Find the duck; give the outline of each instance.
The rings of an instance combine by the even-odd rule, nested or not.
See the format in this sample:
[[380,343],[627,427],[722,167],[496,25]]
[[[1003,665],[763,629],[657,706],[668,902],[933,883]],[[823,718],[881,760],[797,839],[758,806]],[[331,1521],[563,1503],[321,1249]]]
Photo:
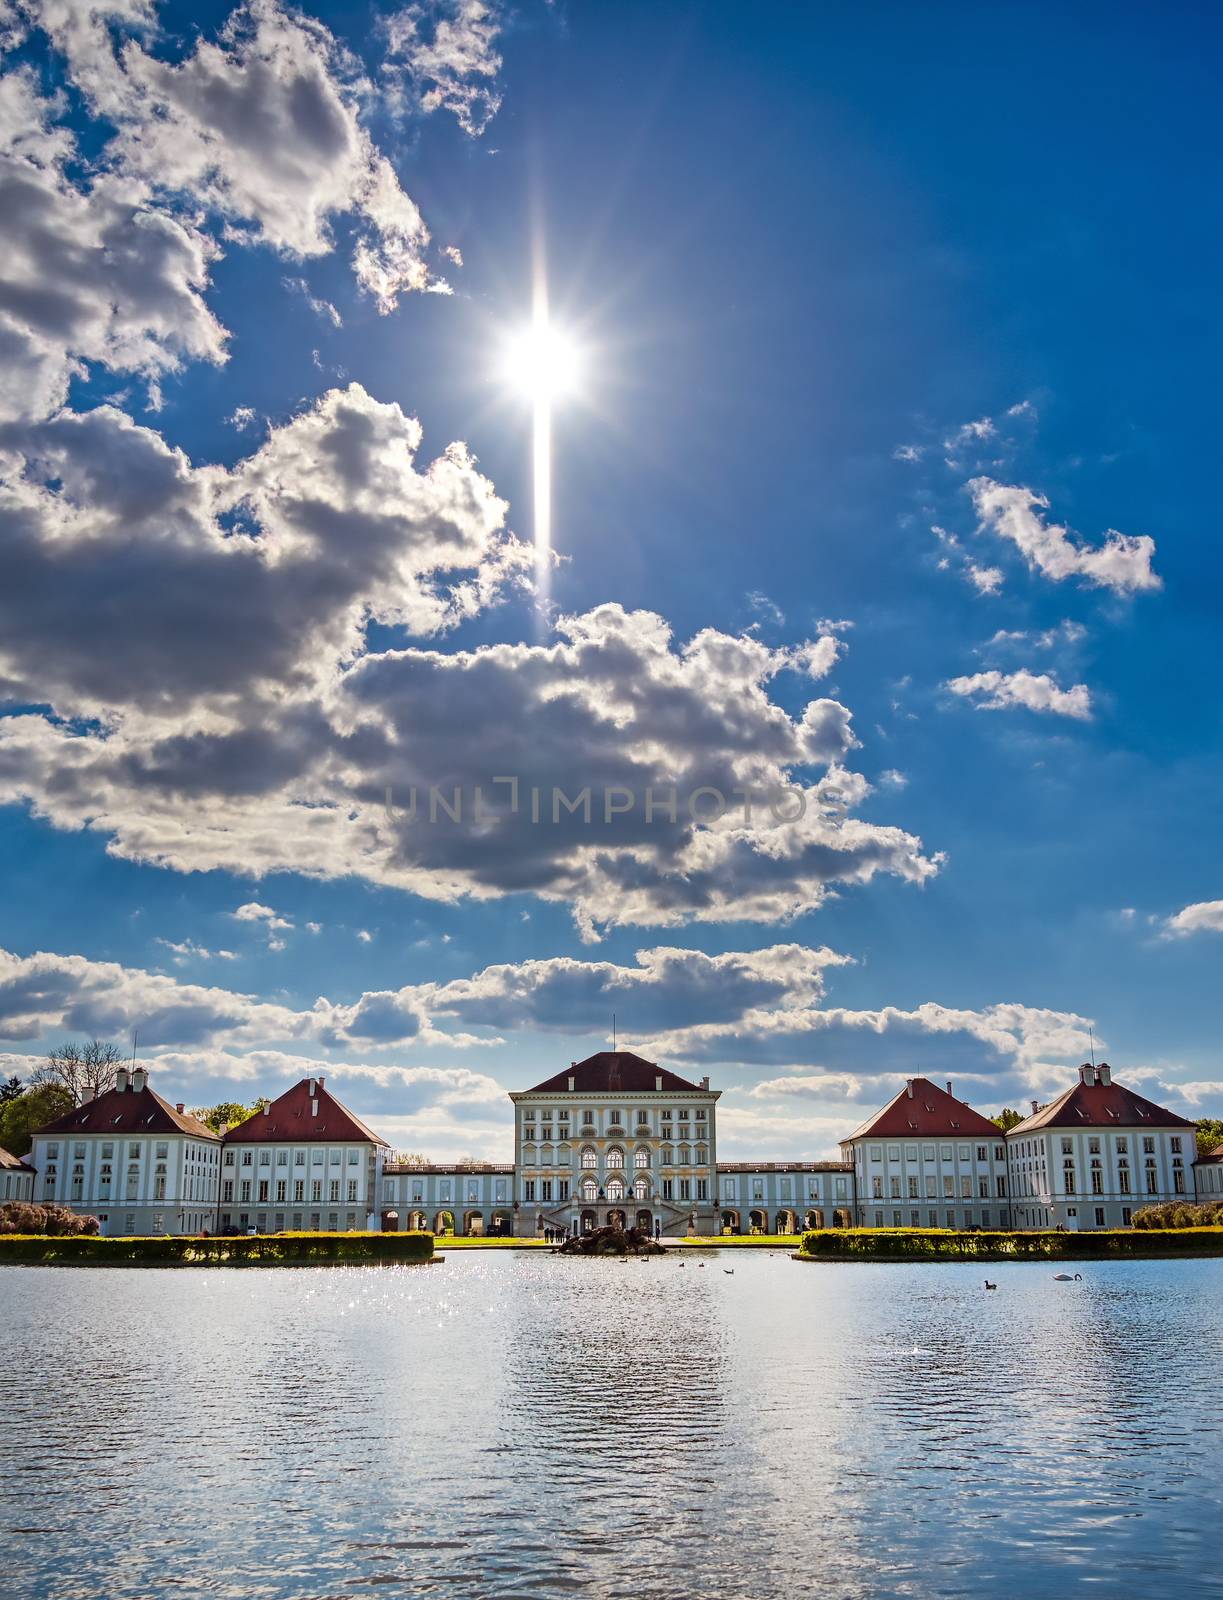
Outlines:
[[725,1275],[734,1275],[734,1269],[725,1269],[724,1267],[723,1271]]
[[997,1289],[997,1284],[986,1280],[984,1282],[984,1288],[988,1291],[992,1291]]

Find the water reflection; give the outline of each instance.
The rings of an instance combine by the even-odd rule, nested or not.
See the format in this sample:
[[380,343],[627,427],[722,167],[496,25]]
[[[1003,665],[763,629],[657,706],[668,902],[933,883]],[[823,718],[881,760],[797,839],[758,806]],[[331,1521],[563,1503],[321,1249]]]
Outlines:
[[994,1294],[973,1265],[794,1265],[781,1252],[627,1263],[458,1252],[438,1268],[219,1272],[2,1270],[0,1397],[8,1425],[7,1466],[0,1483],[0,1532],[8,1551],[6,1593],[22,1596],[359,1596],[382,1587],[416,1595],[837,1595],[1146,1594],[1189,1580],[1200,1594],[1223,1594],[1212,1532],[1221,1455],[1213,1395],[1223,1349],[1223,1262],[1124,1263],[1093,1265],[1079,1284],[1056,1284],[1043,1264],[1000,1266]]

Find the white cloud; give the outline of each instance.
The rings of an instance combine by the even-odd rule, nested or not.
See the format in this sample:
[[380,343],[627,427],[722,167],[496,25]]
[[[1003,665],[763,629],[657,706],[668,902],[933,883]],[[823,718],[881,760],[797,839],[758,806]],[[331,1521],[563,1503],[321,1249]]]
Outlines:
[[236,954],[226,949],[210,950],[189,939],[177,942],[158,937],[155,941],[173,953],[174,965],[184,965],[193,960],[201,960],[205,961],[214,959],[229,960],[237,959]]
[[905,444],[897,447],[893,452],[893,458],[899,461],[915,463],[921,459],[924,453],[924,446]]
[[419,108],[427,113],[440,109],[451,111],[469,136],[480,136],[502,103],[496,80],[502,63],[496,47],[502,23],[500,4],[493,0],[433,0],[428,4],[412,4],[389,16],[384,23],[388,41],[388,72],[401,98],[410,88]]
[[1041,513],[1049,507],[1048,499],[1024,487],[1003,485],[983,476],[968,483],[980,524],[1017,545],[1030,566],[1056,582],[1075,576],[1087,584],[1107,588],[1118,596],[1161,587],[1161,581],[1151,568],[1156,543],[1149,535],[1131,536],[1109,530],[1102,546],[1090,547],[1076,543],[1065,526],[1049,521]]
[[1049,650],[1062,646],[1072,646],[1081,642],[1087,635],[1087,629],[1079,623],[1066,619],[1060,623],[1045,630],[1011,630],[999,629],[980,647],[981,651],[1006,649],[1018,647]]
[[1078,684],[1063,690],[1049,674],[1033,674],[1025,668],[1012,673],[992,670],[952,679],[945,686],[956,695],[976,699],[978,709],[997,710],[1022,707],[1035,712],[1046,712],[1083,720],[1090,719],[1092,712],[1090,692],[1085,684]]
[[1186,937],[1201,932],[1223,932],[1223,900],[1193,903],[1165,919],[1163,926],[1164,938]]
[[[419,422],[354,385],[324,395],[232,469],[197,468],[156,434],[107,405],[80,416],[69,412],[7,433],[16,466],[0,489],[0,517],[6,532],[6,581],[0,593],[0,687],[17,700],[50,701],[67,716],[131,712],[122,728],[147,740],[155,716],[194,705],[211,735],[256,740],[255,727],[295,692],[332,681],[341,663],[358,653],[370,619],[433,633],[491,603],[503,578],[526,570],[528,554],[503,534],[505,508],[461,444],[418,471]],[[245,706],[251,731],[233,721]]]
[[356,938],[363,943],[368,943],[372,942],[373,937],[372,933],[364,929],[359,929],[356,934]]
[[0,269],[0,420],[45,416],[65,402],[71,377],[91,362],[153,381],[190,359],[225,360],[225,333],[202,299],[215,248],[189,216],[174,216],[149,204],[145,189],[122,174],[102,173],[85,183],[68,177],[68,164],[81,158],[72,134],[52,124],[64,105],[40,96],[32,70],[21,68],[0,78],[0,210],[4,217],[5,253]]
[[[527,892],[570,903],[586,936],[607,925],[677,926],[689,921],[778,921],[819,906],[838,885],[865,883],[881,871],[921,884],[939,867],[912,835],[854,817],[870,785],[840,764],[855,743],[848,709],[830,698],[814,698],[792,717],[769,697],[769,681],[783,672],[811,675],[835,659],[835,641],[780,649],[706,629],[678,648],[662,618],[609,605],[560,621],[558,642],[544,646],[494,645],[453,653],[408,648],[365,656],[345,668],[316,644],[308,649],[288,603],[275,614],[293,653],[277,661],[263,621],[252,645],[270,685],[257,697],[243,633],[230,631],[224,661],[178,662],[155,675],[163,688],[219,688],[218,674],[240,670],[241,700],[202,700],[198,712],[114,717],[104,733],[83,732],[28,714],[0,722],[0,796],[27,798],[57,826],[104,830],[113,853],[186,871],[220,867],[257,877],[276,870],[362,878],[443,900]],[[284,561],[318,556],[295,517],[284,525]],[[350,518],[335,582],[351,584],[362,552]],[[451,797],[457,785],[466,800],[457,821],[430,804],[430,789]],[[590,813],[569,814],[554,797],[588,792]],[[188,616],[171,642],[179,650],[202,630]],[[499,774],[519,779],[517,808],[507,785],[493,787]],[[257,475],[260,496],[279,480],[270,469]],[[719,818],[708,790],[720,791],[728,810]],[[270,556],[281,547],[276,532],[260,541]],[[235,587],[236,604],[245,605],[250,589]],[[336,639],[357,638],[355,620]],[[458,487],[467,468],[453,462]]]
[[997,433],[997,429],[992,419],[988,416],[966,423],[957,428],[944,442],[944,447],[947,451],[954,452],[970,445],[981,443],[995,437]]
[[985,595],[992,595],[1000,591],[1004,580],[1004,575],[1000,568],[992,566],[981,566],[970,558],[965,560],[965,571],[969,581],[978,592]]
[[[142,41],[155,35],[154,9],[138,0],[116,0],[110,5],[78,7],[61,0],[28,0],[28,13],[49,36],[94,115],[117,130],[103,153],[108,170],[169,201],[183,194],[226,222],[232,235],[249,236],[300,260],[332,249],[331,221],[342,214],[356,214],[361,225],[353,260],[357,278],[386,312],[402,292],[426,288],[428,232],[416,206],[361,123],[362,110],[373,92],[356,59],[343,49],[322,23],[267,0],[252,0],[234,9],[215,42],[203,39],[179,61],[156,56]],[[140,33],[116,49],[111,29],[117,21]]]

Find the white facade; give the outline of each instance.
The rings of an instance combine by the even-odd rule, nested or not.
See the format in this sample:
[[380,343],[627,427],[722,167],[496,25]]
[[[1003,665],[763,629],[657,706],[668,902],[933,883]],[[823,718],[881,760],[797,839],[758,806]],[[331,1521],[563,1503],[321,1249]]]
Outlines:
[[192,1234],[213,1227],[221,1140],[179,1107],[171,1107],[148,1088],[146,1072],[120,1070],[115,1089],[83,1104],[35,1136],[29,1163],[37,1169],[33,1195],[35,1203],[60,1205],[78,1214],[96,1216],[103,1235]]
[[1196,1197],[1199,1201],[1223,1199],[1223,1145],[1212,1151],[1206,1156],[1199,1158],[1194,1169],[1194,1177]]
[[0,1148],[0,1204],[11,1202],[30,1202],[33,1198],[35,1171],[32,1165]]
[[723,1163],[717,1166],[720,1234],[791,1234],[807,1229],[850,1225],[853,1206],[853,1171],[847,1163]]
[[1010,1228],[1011,1219],[1010,1185],[1006,1142],[999,1129],[991,1135],[980,1134],[966,1138],[955,1134],[914,1137],[871,1137],[848,1142],[842,1147],[854,1167],[855,1225],[865,1227]]
[[455,1165],[409,1165],[391,1159],[383,1166],[379,1204],[381,1225],[384,1231],[424,1230],[443,1235],[447,1233],[509,1236],[515,1234],[514,1166],[483,1163]]
[[[515,1165],[517,1181],[517,1234],[531,1236],[551,1228],[578,1234],[616,1221],[664,1236],[719,1233],[716,1197],[716,1105],[721,1093],[710,1089],[708,1079],[692,1085],[630,1054],[605,1053],[573,1065],[571,1073],[531,1091],[509,1095],[515,1107]],[[581,1087],[601,1072],[592,1063],[612,1062],[601,1074],[606,1087]],[[622,1069],[634,1087],[611,1088]]]
[[220,1230],[236,1227],[240,1232],[325,1231],[367,1231],[380,1227],[374,1211],[381,1167],[381,1147],[362,1142],[308,1144],[271,1141],[257,1144],[225,1145],[222,1157],[218,1222]]
[[[1077,1109],[1072,1101],[1055,1123],[1040,1125],[1048,1111],[1034,1106],[1033,1115],[1010,1131],[1006,1139],[1015,1195],[1016,1225],[1022,1228],[1060,1227],[1072,1231],[1129,1226],[1134,1210],[1172,1200],[1192,1201],[1195,1197],[1195,1131],[1191,1125],[1151,1105],[1149,1115],[1130,1114],[1123,1120],[1105,1121],[1087,1105]],[[1108,1064],[1079,1068],[1079,1084],[1086,1089],[1115,1090]],[[1068,1125],[1065,1117],[1075,1114],[1079,1125]],[[1130,1096],[1138,1106],[1149,1105]]]

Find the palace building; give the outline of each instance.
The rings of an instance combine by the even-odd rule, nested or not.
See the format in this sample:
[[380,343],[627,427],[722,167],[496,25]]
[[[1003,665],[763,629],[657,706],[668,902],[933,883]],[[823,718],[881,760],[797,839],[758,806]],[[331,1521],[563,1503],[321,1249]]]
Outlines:
[[787,1234],[818,1227],[1065,1228],[1072,1230],[1129,1226],[1134,1209],[1161,1201],[1223,1193],[1223,1149],[1195,1162],[1195,1125],[1115,1082],[1107,1065],[1080,1067],[1076,1084],[1007,1132],[925,1076],[907,1079],[891,1101],[841,1142],[841,1161],[718,1162],[717,1112],[720,1095],[706,1077],[695,1083],[629,1050],[600,1051],[510,1097],[514,1112],[514,1161],[435,1164],[394,1156],[384,1140],[329,1092],[323,1076],[308,1077],[221,1137],[149,1088],[146,1071],[121,1069],[115,1086],[38,1132],[28,1163],[3,1157],[0,1190],[98,1217],[105,1234],[153,1233],[410,1230],[527,1237],[633,1224],[663,1238],[749,1232]]

